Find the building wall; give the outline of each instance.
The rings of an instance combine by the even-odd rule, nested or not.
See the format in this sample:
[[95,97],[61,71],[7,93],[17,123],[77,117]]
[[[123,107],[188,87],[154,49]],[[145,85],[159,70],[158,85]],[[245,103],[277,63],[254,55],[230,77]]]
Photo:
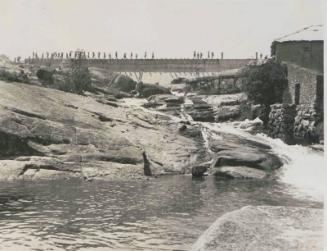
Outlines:
[[299,84],[299,104],[314,105],[316,100],[317,92],[317,76],[323,76],[323,41],[286,41],[284,42],[275,42],[275,52],[276,60],[287,65],[288,75],[288,87],[284,94],[283,99],[284,103],[296,103],[296,85]]
[[[288,42],[276,43],[275,51],[276,61],[286,64],[287,70],[288,86],[284,92],[283,101],[284,105],[280,106],[276,105],[271,107],[272,110],[269,116],[269,131],[271,136],[284,139],[289,139],[300,140],[301,142],[312,143],[318,142],[323,139],[323,114],[323,83],[318,89],[318,78],[323,79],[323,41],[286,41]],[[290,108],[296,104],[296,111]],[[286,108],[288,103],[289,106],[287,110]],[[298,96],[296,93],[298,88]]]
[[285,62],[287,64],[288,78],[288,87],[285,91],[283,99],[284,103],[295,104],[295,92],[296,84],[300,84],[299,93],[299,104],[314,105],[316,99],[317,85],[317,79],[318,73],[309,69],[297,66],[297,65]]
[[287,41],[283,42],[276,42],[275,46],[275,55],[278,62],[286,61],[298,65],[302,67],[321,72],[323,72],[323,41]]

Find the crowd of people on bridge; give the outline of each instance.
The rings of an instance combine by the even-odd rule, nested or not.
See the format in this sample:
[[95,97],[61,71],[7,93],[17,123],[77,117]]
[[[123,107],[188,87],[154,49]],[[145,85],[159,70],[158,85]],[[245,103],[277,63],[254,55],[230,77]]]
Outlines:
[[[204,59],[205,57],[204,53],[203,52],[199,52],[195,51],[193,53],[193,59]],[[215,53],[212,51],[208,51],[207,53],[207,57],[205,58],[210,59],[214,59],[215,57]],[[221,52],[221,57],[219,58],[223,59],[223,52]]]
[[[140,58],[139,58],[137,53],[135,53],[131,52],[130,54],[126,53],[121,54],[121,57],[117,51],[112,55],[109,51],[109,53],[103,52],[88,52],[80,50],[81,51],[77,50],[78,51],[72,51],[64,53],[65,52],[53,52],[51,53],[47,52],[38,54],[37,52],[33,52],[32,55],[32,59],[142,59]],[[145,52],[144,55],[144,59],[155,59],[155,54],[153,51],[152,53],[150,57],[149,58],[147,52]]]
[[[110,53],[102,52],[87,52],[83,50],[76,50],[78,51],[60,52],[53,52],[51,53],[47,52],[43,53],[33,52],[31,57],[28,58],[37,59],[155,59],[155,53],[153,52],[152,51],[151,56],[150,55],[149,57],[147,52],[144,53],[143,58],[138,56],[138,54],[133,52],[127,53],[122,53],[120,56],[117,51],[112,54],[109,52]],[[193,53],[193,59],[214,59],[216,54],[212,51],[208,51],[206,57],[203,52],[199,52],[195,51]],[[221,60],[223,57],[223,53],[221,53]]]

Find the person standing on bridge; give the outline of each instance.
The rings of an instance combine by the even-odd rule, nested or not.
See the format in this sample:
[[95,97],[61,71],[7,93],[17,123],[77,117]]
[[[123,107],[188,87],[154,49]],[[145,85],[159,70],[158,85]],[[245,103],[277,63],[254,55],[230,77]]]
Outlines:
[[130,57],[132,60],[133,58],[133,52],[131,52]]
[[193,58],[195,59],[197,55],[196,51],[194,51],[193,54]]
[[103,52],[103,58],[106,59],[106,54],[107,53]]
[[154,59],[155,58],[154,53],[153,51],[152,53],[152,59]]
[[147,56],[147,52],[145,52],[144,57],[146,60]]
[[116,50],[115,54],[115,58],[118,59],[118,52]]
[[135,59],[138,59],[138,54],[136,52],[135,56]]

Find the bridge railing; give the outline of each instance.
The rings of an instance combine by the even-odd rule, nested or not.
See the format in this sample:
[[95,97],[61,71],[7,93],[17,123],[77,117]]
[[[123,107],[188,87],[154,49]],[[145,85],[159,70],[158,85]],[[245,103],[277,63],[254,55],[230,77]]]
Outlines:
[[136,72],[219,72],[224,70],[240,68],[248,64],[252,59],[173,59],[175,58],[167,59],[79,59],[43,58],[34,58],[32,59],[28,59],[24,62],[41,66],[57,67],[63,64],[69,64],[77,61],[81,62],[89,67],[97,67],[104,68],[110,71],[121,72],[129,72],[127,71]]

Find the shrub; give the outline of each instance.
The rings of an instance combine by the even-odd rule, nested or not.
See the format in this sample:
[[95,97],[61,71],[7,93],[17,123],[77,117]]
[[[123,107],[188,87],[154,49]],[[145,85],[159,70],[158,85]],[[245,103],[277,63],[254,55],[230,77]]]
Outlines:
[[18,73],[16,72],[11,72],[4,70],[0,70],[0,80],[1,80],[9,82],[16,82],[29,83],[29,79],[27,75],[25,74],[23,70]]
[[85,91],[89,91],[91,90],[92,82],[90,73],[87,67],[74,67],[70,75],[70,79],[73,91],[79,94],[81,94]]
[[278,63],[272,60],[260,65],[252,65],[247,67],[244,72],[247,78],[247,82],[243,87],[245,92],[248,94],[248,98],[256,104],[270,105],[274,103],[281,103],[283,95],[284,90],[287,85],[287,79],[285,67]]
[[79,94],[83,94],[84,91],[92,91],[92,84],[91,75],[88,68],[82,64],[81,60],[77,60],[72,62],[72,67],[70,71],[64,77],[64,85],[60,85],[60,90]]
[[36,75],[41,82],[51,85],[54,82],[53,77],[54,72],[52,71],[47,70],[43,69],[39,69],[36,73]]

